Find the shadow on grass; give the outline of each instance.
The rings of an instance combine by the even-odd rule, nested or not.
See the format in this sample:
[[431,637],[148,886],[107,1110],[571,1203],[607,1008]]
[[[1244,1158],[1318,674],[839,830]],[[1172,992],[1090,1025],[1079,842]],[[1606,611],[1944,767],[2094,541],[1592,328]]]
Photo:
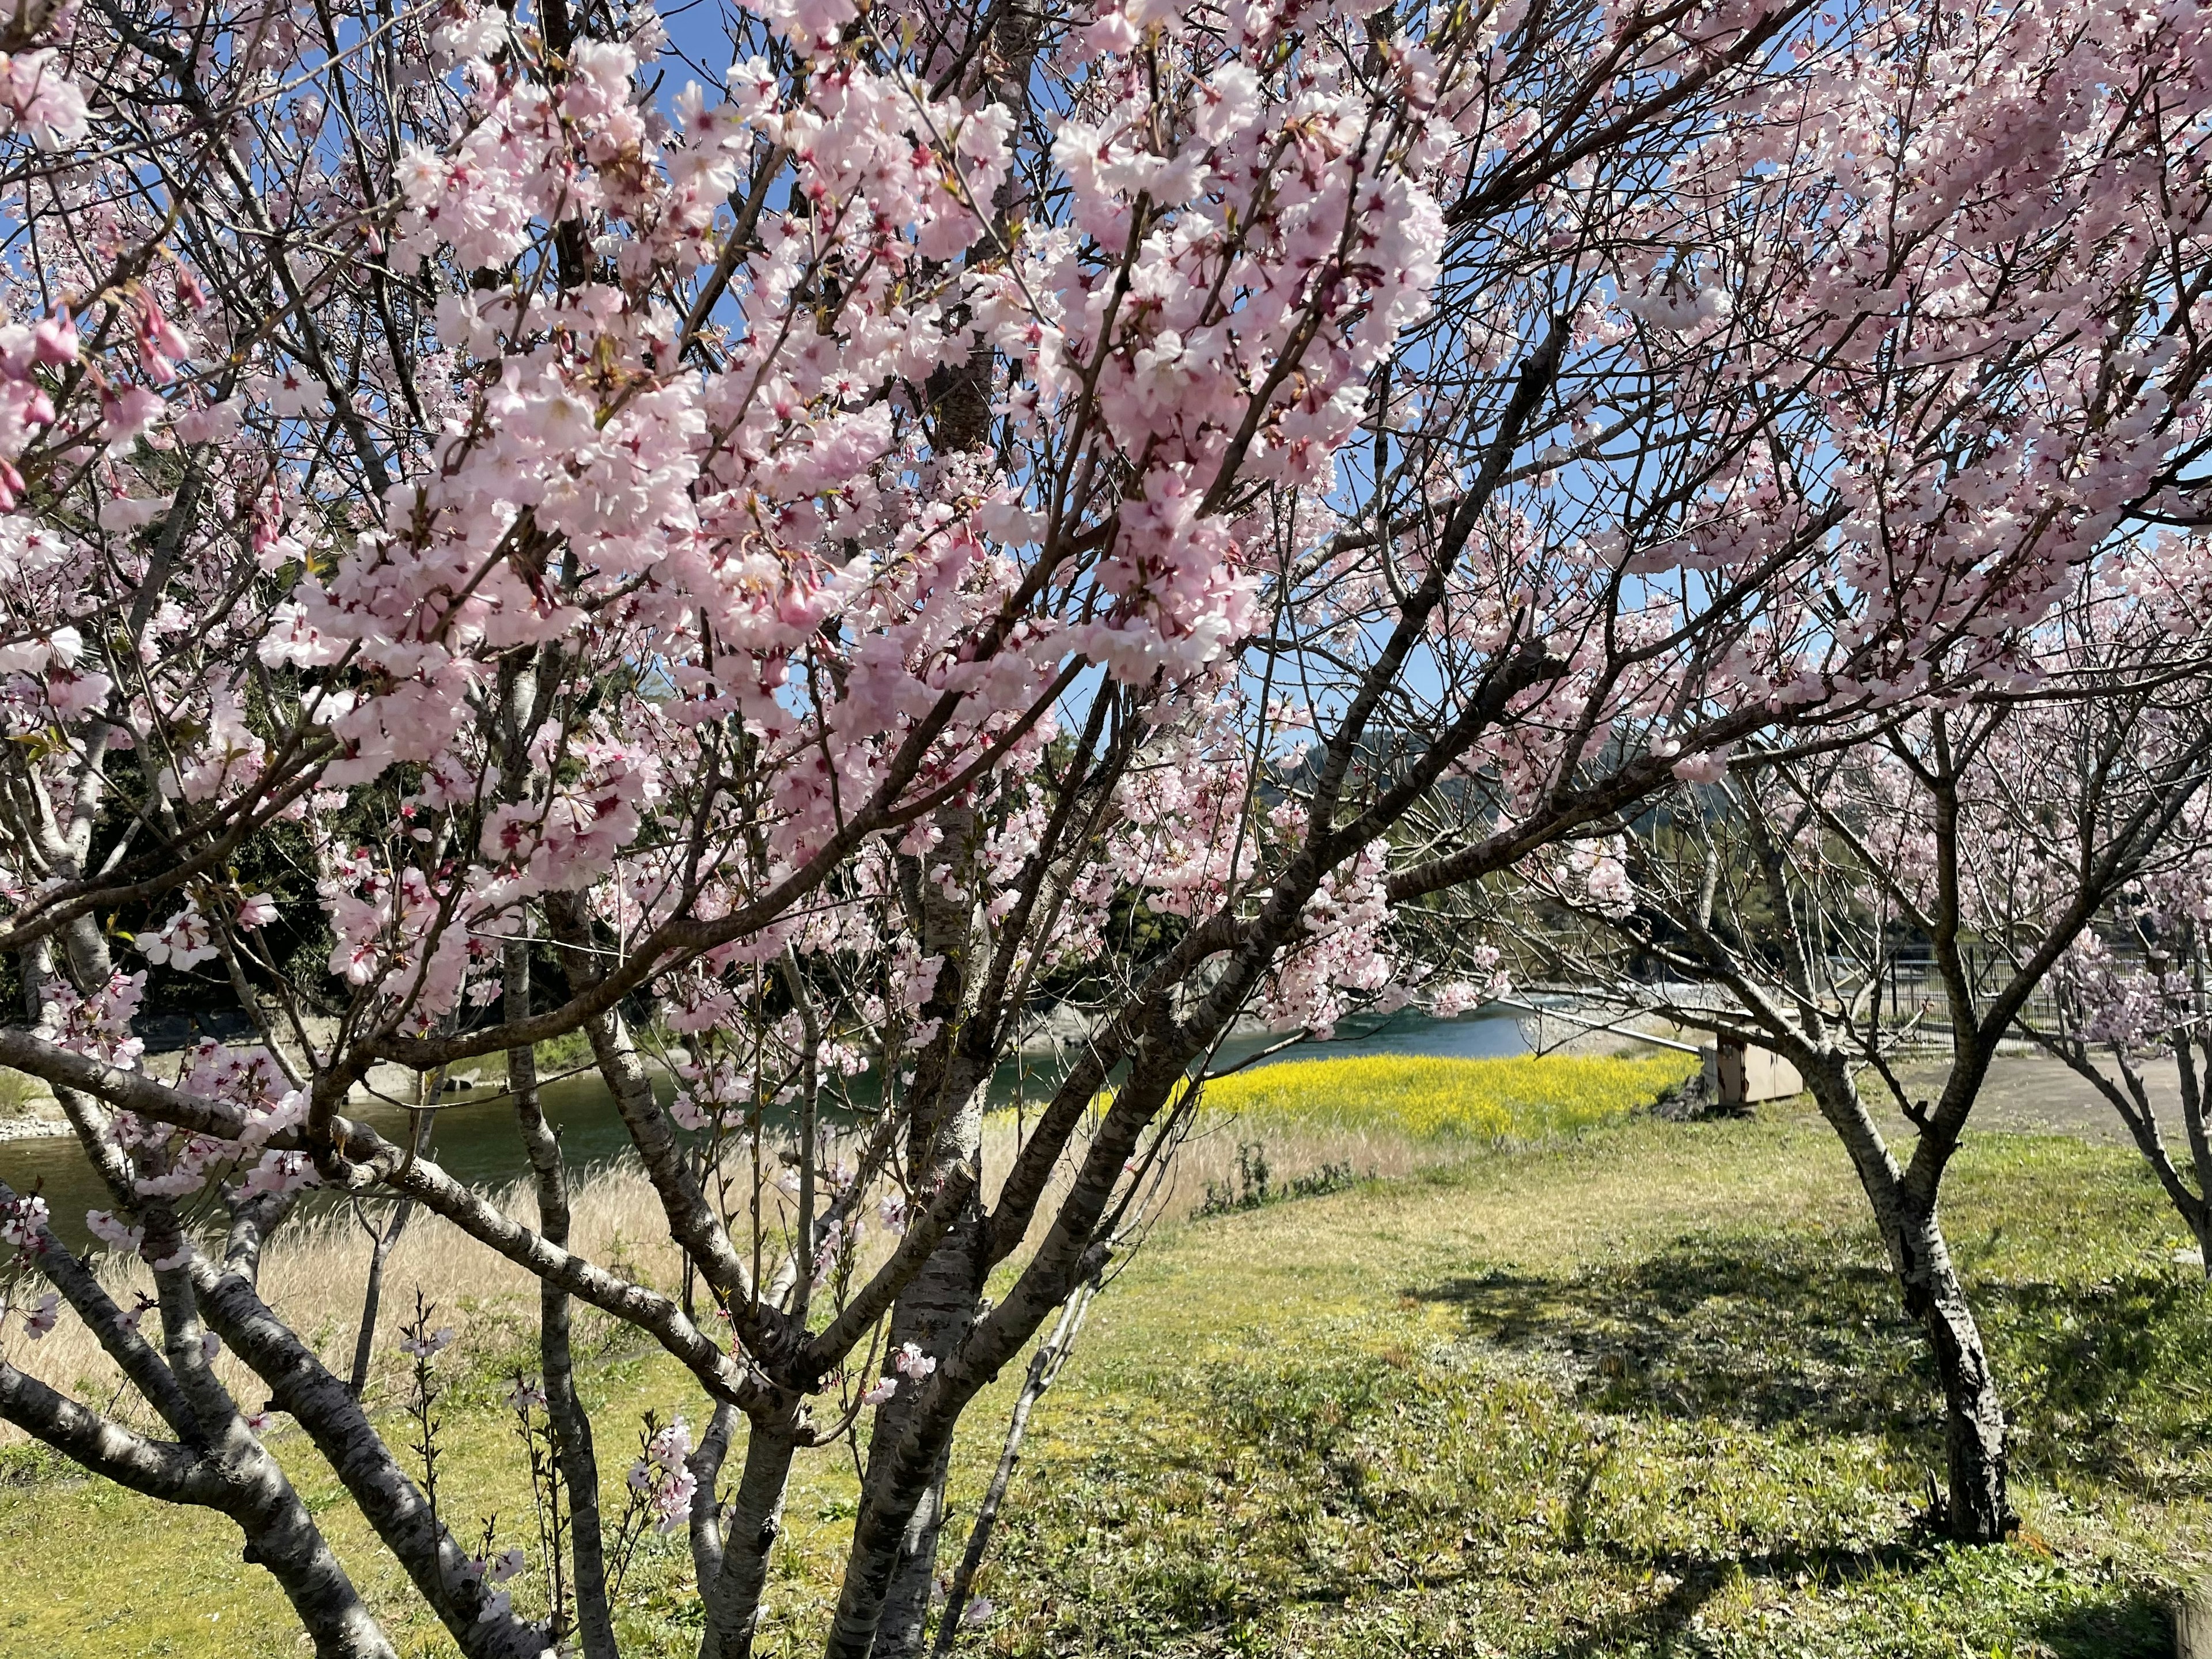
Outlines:
[[[1498,1652],[1525,1659],[1684,1659],[1695,1653],[1884,1659],[1907,1653],[2041,1654],[2063,1659],[2162,1659],[2172,1651],[2165,1612],[2140,1566],[2019,1546],[1957,1550],[1920,1537],[1863,1458],[1802,1455],[1805,1444],[1897,1414],[1908,1397],[1928,1432],[1911,1462],[1933,1468],[1941,1437],[1911,1330],[1887,1308],[1887,1277],[1828,1240],[1780,1249],[1704,1237],[1607,1275],[1492,1275],[1429,1291],[1462,1308],[1481,1341],[1547,1351],[1537,1366],[1472,1358],[1467,1342],[1437,1347],[1349,1341],[1204,1361],[1179,1377],[1180,1413],[1099,1445],[1012,1519],[999,1560],[1005,1591],[1054,1608],[1052,1640],[1017,1652],[1219,1658],[1291,1632],[1330,1630],[1330,1654]],[[2140,1401],[2097,1382],[2112,1355],[2081,1356],[2074,1299],[2030,1291],[2021,1322],[2052,1331],[2033,1345],[2142,1433]],[[1689,1426],[1648,1431],[1620,1420],[1638,1413]],[[2139,1354],[2162,1376],[2174,1353],[2156,1345]]]
[[[1842,1589],[1862,1579],[1917,1565],[1921,1553],[1901,1547],[1809,1558],[1793,1551],[1715,1559],[1688,1555],[1620,1555],[1626,1565],[1657,1567],[1677,1583],[1659,1598],[1595,1624],[1567,1641],[1546,1650],[1540,1659],[1610,1659],[1625,1652],[1705,1652],[1692,1633],[1692,1622],[1715,1595],[1745,1577],[1799,1586],[1810,1577],[1828,1589]],[[2031,1627],[2014,1634],[2035,1638],[2035,1652],[2058,1659],[2175,1659],[2172,1616],[2163,1602],[2142,1590],[2131,1590],[2115,1601],[2068,1609],[2031,1620]]]
[[2061,1659],[2173,1659],[2176,1650],[2172,1612],[2161,1600],[2139,1589],[2106,1605],[2077,1607],[2036,1622],[2033,1632],[2038,1641]]
[[[1470,1336],[1501,1349],[1565,1359],[1579,1405],[1599,1412],[1723,1421],[1759,1431],[1871,1436],[1931,1463],[1941,1455],[1941,1403],[1925,1345],[1903,1310],[1887,1266],[1849,1235],[1810,1230],[1785,1235],[1692,1235],[1640,1261],[1552,1276],[1499,1270],[1406,1292],[1462,1309]],[[2138,1494],[2212,1490],[2212,1479],[2179,1474],[2175,1463],[2212,1445],[2212,1425],[2193,1376],[2212,1342],[2212,1299],[2178,1273],[2151,1272],[2089,1285],[1970,1279],[1968,1291],[2015,1421],[2014,1468],[2033,1479],[2063,1469]]]
[[1581,1405],[1600,1411],[1725,1420],[1765,1431],[1792,1425],[1817,1433],[1913,1433],[1936,1422],[1932,1377],[1883,1270],[1808,1244],[1766,1237],[1690,1237],[1629,1267],[1552,1276],[1498,1270],[1407,1292],[1424,1301],[1449,1303],[1462,1309],[1471,1336],[1501,1348],[1566,1358]]
[[1544,1650],[1543,1659],[1601,1659],[1623,1652],[1672,1652],[1674,1642],[1688,1632],[1698,1613],[1721,1590],[1744,1577],[1838,1589],[1876,1575],[1907,1570],[1925,1559],[1923,1551],[1904,1542],[1872,1549],[1836,1550],[1782,1549],[1719,1557],[1675,1552],[1652,1552],[1602,1541],[1578,1547],[1629,1571],[1662,1573],[1676,1582],[1656,1599],[1595,1622],[1573,1638]]
[[[1721,1558],[1630,1551],[1603,1544],[1597,1550],[1626,1567],[1662,1571],[1677,1582],[1656,1599],[1595,1622],[1571,1638],[1542,1650],[1542,1659],[1610,1659],[1615,1655],[1705,1651],[1692,1631],[1694,1620],[1717,1594],[1745,1578],[1838,1590],[1866,1579],[1923,1567],[1930,1558],[1918,1548],[1903,1544],[1874,1550],[1843,1552],[1777,1551]],[[2033,1638],[2036,1652],[2060,1659],[2173,1659],[2175,1650],[2170,1612],[2158,1597],[2139,1589],[2030,1620],[2015,1635]]]

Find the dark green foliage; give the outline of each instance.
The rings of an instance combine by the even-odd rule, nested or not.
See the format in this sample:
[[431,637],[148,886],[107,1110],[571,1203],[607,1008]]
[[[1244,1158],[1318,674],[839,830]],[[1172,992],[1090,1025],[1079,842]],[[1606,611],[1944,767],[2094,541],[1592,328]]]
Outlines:
[[1270,1186],[1271,1171],[1262,1143],[1238,1143],[1237,1175],[1218,1183],[1208,1181],[1198,1213],[1202,1216],[1221,1215],[1255,1208],[1269,1202],[1324,1195],[1352,1187],[1356,1179],[1351,1164],[1324,1163],[1316,1170],[1293,1177],[1286,1184]]

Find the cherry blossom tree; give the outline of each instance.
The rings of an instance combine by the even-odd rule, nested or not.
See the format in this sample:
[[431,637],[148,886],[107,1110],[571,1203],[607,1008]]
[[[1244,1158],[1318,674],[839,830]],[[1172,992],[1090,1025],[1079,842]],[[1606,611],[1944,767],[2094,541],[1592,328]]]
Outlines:
[[[112,1199],[95,1231],[146,1261],[158,1294],[126,1312],[27,1194],[4,1200],[31,1321],[82,1320],[145,1407],[102,1413],[20,1364],[0,1364],[0,1413],[107,1479],[232,1519],[324,1654],[392,1648],[211,1356],[227,1351],[303,1432],[463,1653],[616,1652],[613,1615],[638,1526],[688,1526],[709,1656],[750,1651],[793,1460],[867,1430],[862,1496],[825,1652],[890,1659],[924,1643],[950,1447],[968,1407],[1100,1270],[1157,1189],[1237,1021],[1311,1033],[1353,1008],[1480,997],[1496,960],[1479,942],[1403,949],[1392,918],[1517,866],[1685,779],[2023,675],[2021,641],[2114,538],[2197,519],[2207,34],[2179,14],[2123,30],[2059,0],[2006,15],[1736,1],[1566,7],[903,8],[811,0],[671,21],[617,8],[104,3],[21,15],[6,41],[7,324],[0,328],[0,595],[6,607],[1,946],[20,963],[27,1006],[0,1060],[50,1083]],[[416,1464],[258,1286],[262,1252],[321,1194],[390,1196],[538,1279],[540,1373],[514,1394],[572,1517],[544,1625],[514,1611],[513,1558],[472,1554],[439,1507],[426,1403]],[[580,1031],[654,1190],[684,1282],[652,1285],[570,1249],[570,1176],[540,1099],[536,1045]],[[659,1346],[697,1385],[688,1429],[656,1423],[611,1518],[569,1348],[579,1301]],[[535,1225],[441,1169],[428,1127],[448,1067],[501,1060]],[[130,1024],[152,969],[226,987],[258,1038],[149,1060]],[[987,1081],[1043,1030],[1066,1061],[1003,1169],[981,1164]],[[390,1139],[355,1104],[392,1066],[414,1073],[415,1132]],[[421,1316],[406,1340],[424,1402],[443,1336]]]
[[[2199,663],[2176,655],[2174,641],[2128,597],[2102,590],[2069,609],[2019,686],[1875,720],[1856,743],[1791,754],[1751,748],[1712,781],[1684,786],[1628,833],[1569,850],[1548,868],[1530,868],[1525,896],[1577,925],[1522,930],[1542,972],[1597,986],[1612,1004],[1772,1051],[1793,1064],[1849,1155],[1895,1273],[1905,1310],[1926,1335],[1946,1407],[1948,1493],[1933,1517],[1952,1537],[1986,1542],[2011,1528],[2003,1397],[1941,1225],[1941,1190],[2000,1045],[2027,1025],[2039,992],[2083,981],[2087,963],[2105,960],[2092,923],[2124,894],[2172,882],[2188,867],[2212,739]],[[1911,1061],[1941,1063],[1933,1095]],[[1910,1152],[1893,1144],[1890,1113],[1903,1117]]]
[[[2095,927],[2083,932],[2056,966],[2047,1006],[2026,1010],[2017,1024],[2042,1050],[2062,1060],[2113,1107],[2192,1238],[2201,1261],[2212,1262],[2212,1138],[2206,1099],[2208,1051],[2204,927],[2205,821],[2200,795],[2172,837],[2158,866],[2121,891]],[[2160,1118],[2154,1079],[2171,1066],[2180,1116],[2183,1145],[2177,1152]]]

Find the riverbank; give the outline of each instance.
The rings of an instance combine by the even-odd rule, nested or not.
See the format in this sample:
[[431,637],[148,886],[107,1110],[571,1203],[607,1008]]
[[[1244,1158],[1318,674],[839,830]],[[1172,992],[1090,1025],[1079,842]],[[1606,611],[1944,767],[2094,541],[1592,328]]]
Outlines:
[[[634,1166],[631,1140],[579,1034],[540,1046],[541,1103],[579,1179]],[[472,1185],[501,1188],[515,1181],[526,1167],[497,1060],[485,1060],[472,1075],[476,1086],[442,1097],[433,1145],[435,1158],[450,1175]],[[1453,1021],[1428,1020],[1407,1014],[1368,1034],[1352,1030],[1326,1042],[1304,1044],[1270,1058],[1276,1064],[1316,1054],[1349,1057],[1407,1052],[1455,1058],[1516,1055],[1526,1048],[1520,1024],[1512,1017],[1473,1016]],[[47,1199],[58,1231],[73,1244],[84,1243],[83,1220],[88,1211],[109,1207],[109,1197],[77,1147],[66,1135],[40,1134],[0,1144],[0,1178],[18,1191],[40,1190]],[[1000,1065],[988,1089],[989,1100],[997,1108],[1036,1102],[1048,1092],[1063,1069],[1060,1059],[1048,1055],[1020,1055]],[[412,1098],[412,1073],[356,1100],[352,1112],[396,1140],[408,1132],[404,1102]],[[1274,1044],[1263,1035],[1248,1034],[1224,1043],[1217,1061],[1229,1066]],[[648,1042],[645,1057],[664,1099],[674,1091],[656,1045]],[[855,1103],[866,1109],[872,1079],[858,1078]]]
[[[1156,1219],[1172,1226],[1209,1207],[1239,1207],[1291,1188],[1405,1179],[1457,1162],[1474,1148],[1553,1139],[1613,1118],[1657,1097],[1682,1073],[1683,1065],[1583,1058],[1458,1060],[1410,1056],[1376,1056],[1255,1069],[1215,1085],[1150,1206]],[[457,1353],[506,1361],[518,1317],[534,1304],[535,1281],[432,1217],[415,1217],[389,1261],[381,1334],[375,1346],[380,1378],[406,1370],[395,1346],[403,1304],[416,1291],[443,1307],[461,1340]],[[288,1224],[267,1251],[262,1271],[263,1291],[335,1371],[348,1371],[359,1325],[365,1244],[353,1210],[329,1208]],[[609,1162],[580,1178],[573,1197],[573,1248],[642,1281],[672,1290],[682,1273],[653,1190],[634,1162]],[[34,1347],[9,1346],[0,1324],[0,1353],[58,1385],[104,1398],[121,1385],[121,1374],[87,1330],[67,1320]],[[987,1193],[1006,1176],[1022,1133],[1018,1114],[1005,1109],[986,1117],[982,1152]],[[142,1262],[104,1250],[95,1260],[122,1306],[152,1285]],[[510,1215],[534,1225],[532,1188],[511,1178],[481,1187]],[[231,1385],[249,1391],[257,1385],[226,1356],[218,1365]],[[864,1264],[889,1244],[878,1231],[861,1234]],[[750,1164],[731,1167],[732,1191],[750,1189]],[[22,1440],[20,1432],[0,1424],[0,1446]],[[372,1200],[368,1213],[380,1219],[390,1203]],[[74,1221],[55,1202],[57,1226]],[[1437,1098],[1448,1097],[1458,1109],[1441,1113]],[[780,1200],[770,1175],[770,1210]]]
[[[1194,1190],[1106,1293],[1063,1383],[1041,1406],[1004,1529],[979,1587],[995,1606],[962,1651],[1020,1658],[1208,1659],[1231,1655],[1623,1659],[1663,1653],[1847,1659],[2150,1659],[2171,1653],[2166,1601],[2212,1557],[2212,1301],[2171,1259],[2177,1230],[2131,1152],[2063,1139],[1988,1135],[1967,1144],[1946,1192],[1950,1233],[2015,1410],[2020,1542],[1984,1551],[1933,1547],[1913,1525],[1942,1439],[1936,1398],[1839,1148],[1802,1102],[1731,1122],[1675,1123],[1635,1113],[1540,1143],[1451,1141],[1389,1178],[1208,1217]],[[281,1602],[262,1577],[240,1573],[228,1528],[66,1478],[23,1451],[0,1486],[0,1647],[84,1659],[122,1650],[251,1659],[294,1651]],[[444,1503],[471,1529],[495,1512],[500,1541],[534,1548],[500,1395],[507,1366],[529,1361],[495,1279],[459,1272],[431,1286],[467,1331],[445,1358]],[[762,1654],[811,1650],[853,1514],[851,1458],[836,1446],[802,1463],[776,1559]],[[674,1366],[580,1331],[612,1503],[638,1414],[692,1397]],[[634,1570],[647,1591],[623,1620],[624,1653],[658,1659],[693,1650],[682,1540],[649,1535]],[[407,1651],[446,1653],[441,1637],[405,1616],[404,1585],[340,1501],[319,1515]],[[954,1471],[956,1526],[965,1523],[995,1456],[1012,1377],[980,1401]],[[578,1218],[601,1254],[653,1235],[605,1204]],[[332,1484],[295,1434],[272,1443],[319,1506]],[[1193,1144],[1224,1178],[1256,1113]],[[444,1260],[427,1234],[394,1267],[397,1295]],[[1261,1139],[1293,1166],[1288,1124]]]
[[[1265,1057],[1262,1064],[1275,1065],[1311,1058],[1411,1054],[1451,1059],[1502,1057],[1527,1052],[1645,1058],[1674,1050],[1646,1042],[1630,1030],[1608,1028],[1568,1006],[1528,1009],[1516,1004],[1449,1020],[1432,1019],[1410,1011],[1380,1020],[1353,1020],[1328,1038],[1310,1038]],[[49,1089],[39,1080],[0,1066],[0,1142],[65,1138],[70,1130]],[[1071,1018],[1042,1020],[1018,1054],[1001,1066],[993,1092],[1003,1101],[1057,1074],[1071,1046],[1088,1032],[1088,1024]],[[590,1072],[589,1050],[580,1033],[538,1046],[541,1078],[570,1080],[559,1103],[580,1121],[600,1117],[611,1126],[611,1103]],[[400,1105],[413,1099],[416,1074],[404,1068],[383,1065],[350,1092],[353,1108],[380,1127],[398,1121]],[[441,1104],[447,1110],[503,1103],[503,1063],[495,1055],[457,1068]],[[149,1022],[148,1064],[155,1075],[173,1075],[191,1030],[179,1018]],[[1234,1030],[1217,1059],[1224,1066],[1278,1048],[1281,1036],[1248,1020]],[[668,1085],[663,1053],[680,1058],[681,1047],[648,1039],[641,1051],[649,1067]],[[327,1021],[317,1019],[310,1031],[319,1041],[328,1037]],[[501,1135],[501,1158],[511,1153],[510,1136]],[[464,1157],[463,1178],[477,1176]],[[616,1151],[620,1139],[613,1136],[604,1151]],[[0,1166],[15,1185],[27,1185]],[[1682,1033],[1661,1033],[1679,1042]]]
[[[71,1129],[50,1086],[39,1078],[0,1066],[0,1142],[69,1136]],[[378,1106],[392,1109],[414,1102],[418,1075],[410,1069],[388,1063],[372,1067],[368,1075],[349,1091],[349,1103],[356,1108]],[[462,1103],[468,1096],[496,1094],[503,1086],[503,1062],[494,1059],[455,1068],[441,1101]],[[174,1034],[184,1028],[179,1021],[164,1021],[163,1047],[149,1045],[141,1062],[153,1077],[173,1081],[180,1069],[186,1047]],[[589,1056],[581,1037],[540,1045],[541,1072],[551,1074]],[[647,1061],[659,1069],[653,1055]]]

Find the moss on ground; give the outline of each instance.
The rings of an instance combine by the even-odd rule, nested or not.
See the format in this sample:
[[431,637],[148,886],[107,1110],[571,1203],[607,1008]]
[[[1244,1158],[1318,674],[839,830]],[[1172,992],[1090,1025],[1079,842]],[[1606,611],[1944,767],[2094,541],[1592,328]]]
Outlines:
[[[1161,1233],[1109,1289],[1060,1388],[1045,1400],[982,1589],[996,1607],[961,1651],[1001,1656],[2037,1656],[2110,1659],[2171,1653],[2166,1600],[2203,1560],[2212,1504],[2212,1299],[2172,1262],[2176,1226],[2130,1154],[2063,1140],[1984,1136],[1963,1153],[1947,1204],[1948,1223],[2018,1415],[2019,1542],[1980,1551],[1930,1546],[1913,1526],[1941,1442],[1935,1394],[1838,1146],[1816,1116],[1788,1104],[1746,1121],[1680,1124],[1618,1117],[1572,1140],[1470,1154],[1440,1173],[1190,1223]],[[240,1565],[228,1528],[77,1481],[28,1456],[0,1474],[0,1653],[272,1656],[301,1650],[266,1577]],[[842,1447],[815,1455],[793,1492],[759,1653],[814,1652],[853,1511],[853,1464]],[[495,1510],[499,1542],[532,1542],[488,1358],[447,1406],[445,1507],[467,1533]],[[616,1505],[637,1413],[687,1401],[674,1366],[649,1356],[607,1360],[586,1378]],[[685,1655],[697,1639],[682,1539],[649,1537],[634,1571],[647,1593],[623,1620],[626,1654]],[[295,1435],[276,1441],[380,1608],[406,1607],[399,1581]],[[1012,1378],[978,1404],[954,1474],[957,1527],[994,1460]],[[403,1653],[449,1653],[441,1632],[395,1617]]]

